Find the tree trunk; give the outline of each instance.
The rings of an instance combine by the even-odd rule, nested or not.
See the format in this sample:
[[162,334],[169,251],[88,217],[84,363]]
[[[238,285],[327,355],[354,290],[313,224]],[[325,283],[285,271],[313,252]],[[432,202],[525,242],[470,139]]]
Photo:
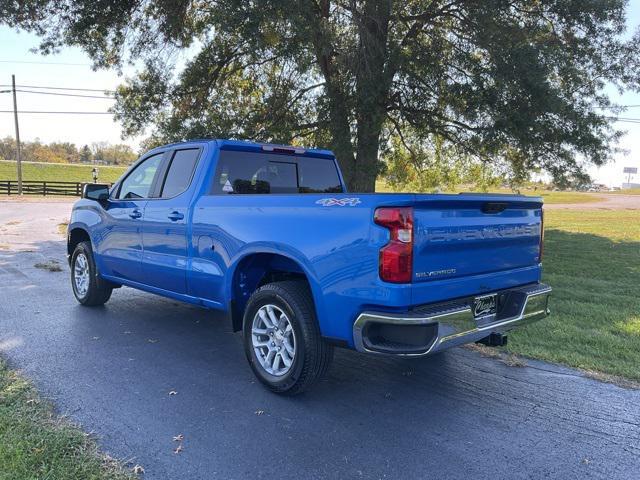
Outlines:
[[339,63],[334,61],[336,53],[329,39],[330,35],[325,30],[330,13],[330,0],[321,0],[316,4],[318,16],[317,26],[313,32],[313,42],[319,67],[325,79],[325,88],[329,101],[330,131],[332,138],[332,148],[337,158],[349,191],[360,192],[374,192],[377,175],[379,171],[379,143],[385,116],[392,75],[385,67],[388,59],[387,37],[391,11],[392,0],[370,0],[365,3],[361,13],[357,16],[359,40],[357,58],[355,108],[356,132],[355,147],[352,140],[350,118],[352,113],[349,109],[347,99],[346,86],[341,83],[341,78],[349,76],[339,74],[337,70]]
[[353,146],[351,139],[350,125],[349,120],[349,112],[344,97],[339,89],[327,83],[327,94],[329,99],[330,113],[330,118],[329,127],[332,139],[331,142],[331,148],[337,159],[348,189],[351,190],[356,174],[356,165]]
[[361,192],[374,192],[376,179],[380,168],[378,157],[380,138],[385,116],[391,80],[385,68],[388,60],[388,49],[387,40],[391,9],[391,0],[369,0],[365,4],[358,26],[359,35],[358,64],[356,72],[356,99],[357,145],[355,163],[356,174],[350,189]]
[[354,181],[356,173],[354,150],[351,138],[351,131],[349,118],[350,114],[344,87],[340,82],[338,72],[334,63],[335,52],[329,39],[330,35],[326,30],[330,13],[330,0],[320,0],[316,5],[318,18],[311,17],[314,26],[312,39],[319,68],[325,80],[325,89],[329,102],[329,128],[332,139],[331,147],[338,160],[344,179],[349,190]]

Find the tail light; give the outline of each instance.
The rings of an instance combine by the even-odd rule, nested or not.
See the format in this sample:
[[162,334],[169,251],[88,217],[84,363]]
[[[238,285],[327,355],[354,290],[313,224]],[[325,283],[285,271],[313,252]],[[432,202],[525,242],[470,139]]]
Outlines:
[[542,262],[543,255],[544,249],[544,209],[541,209],[541,214],[540,235],[539,256],[539,262]]
[[390,241],[380,250],[379,259],[379,277],[384,281],[396,283],[410,283],[412,278],[413,248],[413,209],[409,207],[387,207],[375,209],[374,222],[390,230]]

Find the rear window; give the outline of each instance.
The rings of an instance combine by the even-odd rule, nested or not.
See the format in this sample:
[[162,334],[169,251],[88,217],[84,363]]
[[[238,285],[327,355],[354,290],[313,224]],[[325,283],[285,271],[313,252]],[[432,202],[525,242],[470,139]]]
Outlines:
[[341,193],[343,190],[334,160],[330,159],[238,151],[226,151],[221,151],[213,186],[212,193],[217,194],[257,194],[280,193]]

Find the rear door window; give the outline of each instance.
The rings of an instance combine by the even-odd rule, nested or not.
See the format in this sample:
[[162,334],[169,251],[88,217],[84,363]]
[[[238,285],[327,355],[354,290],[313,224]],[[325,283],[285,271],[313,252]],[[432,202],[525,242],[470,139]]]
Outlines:
[[334,160],[330,159],[237,151],[228,151],[222,150],[220,155],[212,191],[215,194],[257,194],[280,193],[316,193],[343,192],[343,190]]
[[169,198],[174,197],[185,191],[189,186],[196,166],[200,151],[199,149],[184,149],[175,151],[169,167],[166,176],[162,190],[161,198]]

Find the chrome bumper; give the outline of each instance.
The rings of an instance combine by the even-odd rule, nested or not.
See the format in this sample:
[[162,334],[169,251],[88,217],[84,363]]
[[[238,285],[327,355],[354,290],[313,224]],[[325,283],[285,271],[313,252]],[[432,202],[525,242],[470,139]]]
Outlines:
[[[456,346],[477,341],[493,333],[504,333],[518,326],[539,320],[549,315],[548,300],[552,290],[548,285],[538,283],[521,287],[495,292],[498,297],[498,308],[497,313],[475,319],[472,311],[473,297],[444,303],[418,307],[406,313],[399,314],[383,312],[365,311],[358,316],[353,327],[354,344],[357,350],[363,352],[409,356],[423,356]],[[396,340],[390,341],[385,339],[384,332]],[[399,342],[397,338],[406,339]]]

